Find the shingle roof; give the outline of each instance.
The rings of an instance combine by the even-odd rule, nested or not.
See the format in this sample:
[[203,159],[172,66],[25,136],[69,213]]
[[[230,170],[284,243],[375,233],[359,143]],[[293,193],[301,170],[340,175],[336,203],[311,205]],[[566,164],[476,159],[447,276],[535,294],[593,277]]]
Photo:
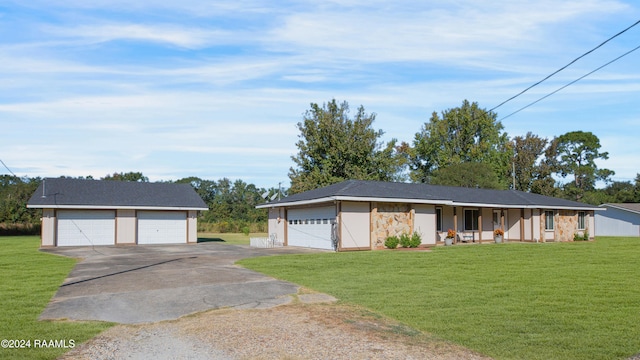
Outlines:
[[268,207],[299,202],[307,202],[315,200],[345,197],[350,198],[375,198],[383,200],[404,199],[410,199],[433,203],[448,203],[468,205],[499,205],[507,207],[569,208],[574,209],[594,209],[594,206],[578,202],[519,191],[469,188],[423,184],[352,180],[348,180],[337,184],[293,195],[259,207]]
[[189,184],[135,182],[117,181],[87,180],[60,178],[48,178],[43,181],[27,203],[28,207],[35,208],[152,208],[191,210],[208,210],[207,206],[200,197]]
[[611,207],[620,209],[640,214],[640,203],[608,203],[600,205],[600,207]]

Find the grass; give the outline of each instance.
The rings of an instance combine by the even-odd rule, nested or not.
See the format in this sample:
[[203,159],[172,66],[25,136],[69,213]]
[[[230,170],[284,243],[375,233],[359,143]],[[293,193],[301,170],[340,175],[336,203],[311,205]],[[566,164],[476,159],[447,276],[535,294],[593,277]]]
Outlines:
[[18,236],[14,237],[0,237],[0,273],[2,277],[0,285],[0,339],[22,339],[31,341],[31,348],[11,349],[0,348],[0,359],[54,359],[70,349],[58,348],[34,348],[34,340],[65,340],[68,347],[72,339],[76,346],[111,326],[108,322],[37,321],[39,316],[75,264],[76,260],[44,253],[38,251],[40,239],[34,236]]
[[218,242],[226,244],[239,245],[250,245],[250,237],[267,237],[267,233],[252,233],[248,235],[244,235],[243,233],[208,233],[198,232],[198,242]]
[[625,358],[640,352],[640,238],[598,238],[596,242],[533,244],[504,244],[473,246],[440,247],[431,252],[376,251],[263,257],[240,260],[240,265],[335,296],[343,301],[361,305],[402,322],[412,327],[499,359],[608,359]]

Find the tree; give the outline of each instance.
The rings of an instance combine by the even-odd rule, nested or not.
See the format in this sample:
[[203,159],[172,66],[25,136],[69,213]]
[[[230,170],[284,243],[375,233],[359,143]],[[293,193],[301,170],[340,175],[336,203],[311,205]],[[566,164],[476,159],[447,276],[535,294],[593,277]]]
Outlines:
[[150,180],[140,172],[129,172],[125,173],[119,172],[121,173],[113,173],[113,175],[108,175],[101,179],[104,180],[111,180],[122,181],[143,182],[147,182]]
[[354,118],[349,118],[349,106],[346,101],[339,104],[334,100],[321,106],[311,102],[311,109],[306,111],[302,121],[297,124],[300,134],[296,145],[299,151],[292,159],[296,165],[290,169],[289,176],[291,183],[290,194],[298,193],[350,179],[392,181],[401,179],[400,171],[404,163],[404,158],[396,148],[394,139],[384,145],[379,140],[385,132],[381,130],[375,130],[372,126],[376,116],[374,113],[367,114],[363,106],[359,107]]
[[537,163],[543,154],[548,142],[549,141],[529,132],[524,137],[520,136],[516,136],[513,140],[514,144],[514,162],[515,176],[515,189],[527,192],[531,191],[534,181],[542,177],[540,166]]
[[479,108],[478,104],[464,100],[461,106],[443,111],[440,117],[435,111],[432,115],[429,122],[424,124],[420,132],[416,133],[414,138],[410,164],[412,180],[416,182],[430,182],[435,171],[452,165],[470,162],[483,163],[491,167],[498,177],[502,187],[506,188],[510,178],[511,158],[513,151],[502,125],[496,118],[495,113]]
[[564,184],[565,193],[569,196],[579,201],[585,192],[595,188],[596,181],[603,181],[608,182],[614,172],[608,169],[599,169],[594,161],[598,159],[608,160],[608,153],[598,151],[601,147],[600,142],[597,136],[590,132],[576,131],[569,132],[557,138],[557,151],[555,155],[556,163],[556,172],[563,178],[573,174],[574,181]]
[[440,168],[434,171],[431,181],[432,184],[476,188],[480,188],[501,189],[502,187],[492,167],[485,163],[469,162],[454,164],[444,168]]
[[42,211],[39,209],[27,209],[26,204],[42,181],[40,178],[20,178],[16,176],[8,175],[0,175],[0,226],[0,234],[7,230],[16,229],[20,229],[22,225],[39,225]]

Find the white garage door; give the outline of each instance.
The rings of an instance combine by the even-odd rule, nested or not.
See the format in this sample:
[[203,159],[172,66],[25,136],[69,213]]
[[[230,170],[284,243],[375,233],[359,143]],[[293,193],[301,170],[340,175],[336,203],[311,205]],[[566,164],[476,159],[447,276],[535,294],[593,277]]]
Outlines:
[[292,209],[287,212],[288,222],[288,229],[287,233],[288,241],[288,245],[333,250],[333,245],[331,237],[332,231],[332,224],[335,223],[336,212],[334,206],[324,207],[300,209]]
[[115,245],[115,211],[63,210],[57,211],[57,246],[82,246],[105,245]]
[[174,211],[138,211],[138,244],[162,244],[183,243],[187,243],[187,227],[186,212]]

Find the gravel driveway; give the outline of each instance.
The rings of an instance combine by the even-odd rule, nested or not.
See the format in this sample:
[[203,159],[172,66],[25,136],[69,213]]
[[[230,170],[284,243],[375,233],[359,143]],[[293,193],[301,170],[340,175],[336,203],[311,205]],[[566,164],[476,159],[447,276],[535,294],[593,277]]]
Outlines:
[[351,306],[334,304],[303,304],[294,299],[292,304],[257,310],[220,309],[185,317],[178,320],[140,325],[119,325],[104,332],[93,339],[64,355],[62,359],[233,359],[405,359],[489,359],[464,348],[428,336],[389,319],[385,319],[365,309]]

